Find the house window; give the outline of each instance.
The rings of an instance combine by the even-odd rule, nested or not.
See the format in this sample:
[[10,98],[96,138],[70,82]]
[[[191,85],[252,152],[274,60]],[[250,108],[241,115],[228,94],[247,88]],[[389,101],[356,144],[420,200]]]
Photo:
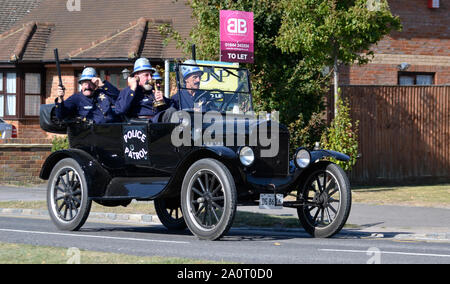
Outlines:
[[0,117],[4,117],[12,119],[19,119],[39,116],[39,109],[42,102],[43,91],[42,88],[42,73],[34,72],[24,73],[20,70],[15,72],[5,71],[0,71]]
[[0,117],[7,117],[16,116],[16,109],[17,93],[16,95],[17,87],[17,77],[16,73],[8,72],[0,72],[0,78],[1,82],[0,87]]
[[[115,69],[105,69],[97,70],[98,74],[98,75],[102,80],[106,80],[116,87],[121,90],[127,87],[128,85],[127,80],[123,79],[122,73],[121,73],[124,68],[119,69],[113,68]],[[76,74],[77,82],[81,76],[82,71],[78,71]],[[78,91],[81,91],[81,86],[82,85],[78,84]]]
[[25,116],[39,116],[39,110],[41,102],[41,73],[25,73]]
[[434,83],[434,73],[427,73],[407,72],[399,72],[398,83],[400,85],[433,85]]

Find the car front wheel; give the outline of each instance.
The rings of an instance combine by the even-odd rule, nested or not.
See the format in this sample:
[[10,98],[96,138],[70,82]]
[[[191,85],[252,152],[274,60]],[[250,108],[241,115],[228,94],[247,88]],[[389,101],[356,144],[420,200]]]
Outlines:
[[310,173],[299,192],[298,200],[304,200],[305,204],[297,209],[300,222],[305,230],[314,237],[323,238],[331,237],[340,231],[345,224],[349,215],[351,206],[351,194],[349,182],[345,173],[338,165],[331,163],[319,163]]
[[218,161],[213,159],[202,159],[193,164],[186,173],[182,186],[181,197],[181,204],[187,226],[194,235],[201,239],[210,240],[217,240],[228,232],[233,222],[236,210],[236,201],[237,197],[235,184],[232,175],[225,165]]

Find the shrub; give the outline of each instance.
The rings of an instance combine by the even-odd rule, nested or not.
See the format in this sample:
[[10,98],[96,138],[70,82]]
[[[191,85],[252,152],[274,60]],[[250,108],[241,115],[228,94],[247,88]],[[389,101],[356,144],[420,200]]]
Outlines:
[[290,146],[291,154],[295,154],[294,153],[298,147],[304,147],[310,149],[314,148],[316,142],[321,141],[321,136],[326,127],[325,121],[322,118],[320,113],[313,113],[308,123],[305,122],[303,118],[303,114],[299,113],[298,119],[288,125],[288,127],[290,134]]
[[52,147],[51,151],[53,152],[70,148],[68,138],[67,136],[61,137],[54,136],[53,140],[52,141]]
[[321,143],[323,148],[340,152],[350,156],[350,160],[347,162],[339,161],[332,159],[331,160],[340,166],[346,171],[350,171],[356,163],[358,152],[358,139],[357,135],[359,122],[358,120],[353,126],[350,114],[350,109],[348,100],[343,101],[339,96],[337,103],[337,114],[331,124],[322,135]]

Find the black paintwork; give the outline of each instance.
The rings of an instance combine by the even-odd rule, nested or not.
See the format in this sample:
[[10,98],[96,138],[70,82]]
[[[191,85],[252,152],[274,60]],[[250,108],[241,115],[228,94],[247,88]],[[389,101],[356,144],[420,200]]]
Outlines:
[[[171,141],[171,135],[175,127],[181,127],[179,123],[153,123],[142,121],[102,124],[93,124],[74,120],[62,125],[53,119],[51,106],[47,105],[41,108],[41,126],[44,130],[60,133],[67,128],[71,149],[52,153],[43,165],[40,176],[43,179],[48,179],[51,171],[59,160],[69,157],[75,159],[83,169],[88,185],[89,197],[97,201],[120,200],[124,201],[133,199],[149,200],[161,197],[171,197],[179,195],[184,174],[195,161],[204,158],[213,158],[222,162],[230,171],[235,179],[239,201],[256,198],[261,192],[270,192],[287,193],[296,189],[302,178],[302,173],[306,171],[295,167],[293,162],[289,160],[289,132],[285,126],[279,124],[279,153],[274,158],[260,158],[261,146],[252,146],[256,159],[252,166],[246,167],[240,163],[238,154],[240,147],[212,146],[198,145],[193,141],[191,146],[175,147]],[[267,124],[269,128],[276,122],[264,120],[246,119],[239,116],[233,119],[223,120],[225,135],[226,125],[231,123],[236,131],[235,142],[238,136],[245,136],[245,146],[250,144],[250,133],[263,124]],[[312,162],[327,157],[332,157],[342,160],[348,160],[349,156],[333,151],[320,150],[311,152]],[[202,127],[202,132],[210,126],[205,123]],[[246,127],[238,127],[238,123],[244,123]],[[194,127],[189,125],[191,133],[194,133]],[[130,136],[125,137],[130,132]]]

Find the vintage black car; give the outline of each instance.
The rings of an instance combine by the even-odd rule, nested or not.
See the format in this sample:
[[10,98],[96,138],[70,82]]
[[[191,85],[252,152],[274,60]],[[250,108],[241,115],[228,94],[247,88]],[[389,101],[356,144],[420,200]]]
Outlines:
[[[341,231],[349,215],[351,204],[351,193],[348,178],[341,168],[326,159],[330,157],[340,160],[348,160],[349,156],[333,151],[298,148],[292,158],[289,153],[289,133],[286,127],[276,122],[271,115],[254,115],[248,70],[221,63],[198,63],[194,64],[176,64],[178,92],[189,91],[183,76],[188,67],[202,69],[200,88],[191,89],[195,107],[181,105],[183,110],[174,114],[171,123],[152,122],[125,117],[122,123],[95,124],[74,118],[60,121],[54,117],[54,105],[42,105],[41,110],[41,127],[48,132],[68,134],[71,149],[54,152],[46,160],[39,176],[48,182],[48,210],[55,225],[62,230],[77,230],[81,228],[89,215],[92,201],[105,206],[126,206],[133,200],[153,200],[160,221],[169,229],[183,229],[187,228],[200,239],[215,240],[225,235],[232,225],[238,205],[257,204],[262,208],[296,207],[299,219],[304,229],[314,237],[329,237]],[[294,196],[293,201],[282,201],[288,195]]]

